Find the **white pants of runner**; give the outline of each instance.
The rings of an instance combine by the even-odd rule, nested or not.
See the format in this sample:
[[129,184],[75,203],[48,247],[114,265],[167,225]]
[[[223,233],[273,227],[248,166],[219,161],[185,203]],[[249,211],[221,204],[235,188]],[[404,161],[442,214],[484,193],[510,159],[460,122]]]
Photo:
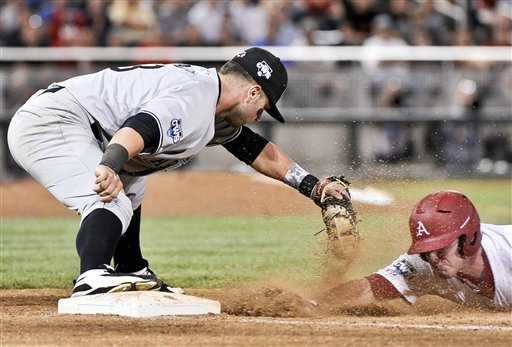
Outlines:
[[80,214],[82,222],[94,209],[104,208],[115,214],[121,221],[124,234],[129,224],[134,210],[140,206],[146,187],[146,177],[120,176],[124,188],[111,203],[102,203],[99,196],[93,190],[95,183],[95,170],[103,155],[102,145],[95,137],[91,129],[91,118],[87,112],[65,88],[54,93],[39,91],[26,102],[16,113],[10,123],[8,131],[8,146],[15,161],[64,205]]

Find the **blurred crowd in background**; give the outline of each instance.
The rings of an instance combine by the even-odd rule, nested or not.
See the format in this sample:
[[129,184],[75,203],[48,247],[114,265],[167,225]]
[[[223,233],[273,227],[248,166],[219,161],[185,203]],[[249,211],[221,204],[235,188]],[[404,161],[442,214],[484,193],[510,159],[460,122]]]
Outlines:
[[393,37],[395,43],[413,45],[510,45],[512,41],[512,1],[508,0],[235,0],[215,0],[1,0],[0,5],[0,45],[21,47],[36,46],[60,47],[65,46],[195,46],[261,45],[363,45],[377,31],[387,30],[384,40]]
[[[183,0],[0,0],[0,47],[150,47],[154,46],[179,47],[328,45],[333,46],[362,46],[369,57],[387,46],[512,46],[512,0]],[[289,88],[280,102],[286,107],[330,107],[342,109],[387,109],[408,112],[414,108],[443,108],[447,118],[428,122],[419,148],[414,122],[395,121],[381,122],[374,129],[372,156],[377,162],[394,163],[414,160],[427,153],[438,167],[452,166],[463,171],[478,166],[481,172],[509,173],[512,161],[511,134],[510,123],[482,125],[482,109],[507,108],[509,120],[512,115],[512,67],[510,62],[453,61],[449,66],[433,62],[379,61],[370,59],[359,62],[334,62],[336,70],[315,71],[319,65],[297,66],[291,70]],[[38,65],[36,74],[23,62],[3,63],[2,90],[2,111],[6,114],[20,106],[34,91],[51,83],[83,72],[66,65]]]

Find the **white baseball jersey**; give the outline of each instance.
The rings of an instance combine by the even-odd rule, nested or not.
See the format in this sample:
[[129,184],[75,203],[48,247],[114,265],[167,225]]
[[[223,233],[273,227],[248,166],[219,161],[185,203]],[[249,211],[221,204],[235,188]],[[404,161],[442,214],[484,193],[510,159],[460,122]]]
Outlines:
[[494,225],[481,223],[482,237],[482,247],[488,260],[494,280],[495,291],[493,300],[481,295],[457,277],[443,278],[435,273],[429,263],[421,259],[420,255],[412,255],[404,254],[388,266],[375,272],[388,280],[402,295],[408,302],[413,303],[422,295],[437,295],[459,303],[463,303],[473,306],[481,305],[487,307],[496,307],[508,309],[512,308],[512,225]]
[[[186,163],[205,146],[223,144],[240,134],[241,128],[235,129],[222,119],[216,119],[215,112],[220,90],[220,83],[216,70],[182,64],[170,65],[156,65],[152,64],[106,69],[92,74],[75,77],[65,81],[55,83],[45,90],[38,91],[21,107],[9,123],[8,144],[14,159],[62,203],[71,209],[76,211],[84,218],[94,210],[100,208],[108,209],[121,220],[124,232],[129,225],[133,210],[140,206],[146,189],[146,177],[140,177],[157,171],[173,169]],[[95,178],[94,171],[101,159],[106,146],[111,138],[128,118],[141,112],[153,117],[158,125],[158,144],[152,153],[141,153],[127,162],[120,173],[124,190],[109,204],[102,203],[93,189]]]
[[191,159],[214,138],[215,128],[224,129],[224,138],[213,142],[217,144],[237,135],[240,129],[231,128],[225,121],[215,121],[215,110],[220,91],[219,82],[216,70],[183,64],[145,64],[107,69],[91,74],[75,77],[51,86],[63,86],[70,92],[100,126],[104,136],[103,141],[106,146],[108,141],[127,119],[141,112],[151,115],[159,124],[160,136],[158,148],[152,153],[141,153],[124,165],[123,171],[131,174],[144,175],[157,171],[175,168],[184,164]]

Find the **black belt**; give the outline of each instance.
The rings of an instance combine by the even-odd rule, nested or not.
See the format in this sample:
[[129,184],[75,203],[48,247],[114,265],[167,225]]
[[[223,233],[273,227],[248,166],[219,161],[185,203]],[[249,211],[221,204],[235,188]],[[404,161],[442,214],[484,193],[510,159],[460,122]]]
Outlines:
[[66,88],[62,86],[54,86],[56,87],[48,88],[41,93],[40,95],[47,93],[54,93],[60,90]]
[[91,123],[91,129],[95,137],[99,142],[103,143],[105,138],[108,141],[110,141],[112,137],[106,132],[96,120],[93,120],[95,121]]
[[102,129],[99,125],[97,121],[93,121],[95,122],[91,123],[91,129],[95,137],[98,141],[102,143],[103,141],[101,134],[102,133]]

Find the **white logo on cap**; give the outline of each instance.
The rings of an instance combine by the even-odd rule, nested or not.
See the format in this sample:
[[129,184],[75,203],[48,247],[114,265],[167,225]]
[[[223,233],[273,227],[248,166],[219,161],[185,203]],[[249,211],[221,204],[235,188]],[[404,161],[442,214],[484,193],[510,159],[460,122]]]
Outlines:
[[430,232],[429,232],[421,221],[418,222],[417,232],[416,236],[418,237],[424,235],[422,234],[430,235]]
[[261,61],[256,64],[257,69],[258,67],[258,71],[257,73],[259,77],[263,76],[267,79],[269,79],[270,78],[273,71],[269,65],[264,61]]

